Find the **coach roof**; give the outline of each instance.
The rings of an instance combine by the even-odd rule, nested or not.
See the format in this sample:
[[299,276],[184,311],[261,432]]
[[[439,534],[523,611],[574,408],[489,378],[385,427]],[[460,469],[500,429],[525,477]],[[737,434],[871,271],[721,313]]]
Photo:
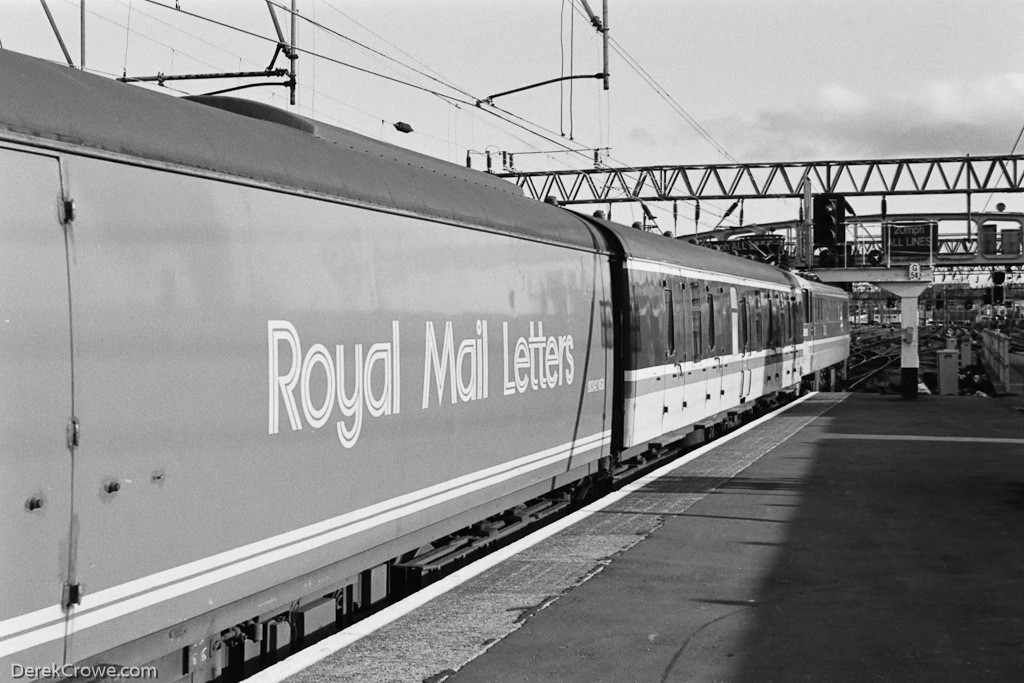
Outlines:
[[245,116],[224,109],[238,109],[236,98],[214,98],[203,103],[173,97],[6,50],[0,48],[0,136],[7,132],[148,160],[167,163],[332,196],[342,200],[449,221],[521,237],[594,250],[595,240],[583,221],[572,214],[523,197],[520,190],[507,181],[256,103]]
[[614,233],[623,246],[627,257],[697,269],[791,286],[793,283],[786,272],[758,261],[741,258],[713,249],[694,244],[682,239],[674,239],[594,218],[590,218]]

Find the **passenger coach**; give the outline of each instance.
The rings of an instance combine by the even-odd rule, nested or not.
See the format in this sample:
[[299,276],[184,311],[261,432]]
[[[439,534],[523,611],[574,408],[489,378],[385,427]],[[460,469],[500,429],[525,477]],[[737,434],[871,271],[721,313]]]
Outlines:
[[234,678],[356,618],[387,597],[394,566],[433,553],[435,541],[489,518],[530,515],[521,505],[544,495],[605,482],[619,460],[766,395],[797,390],[803,378],[844,361],[847,351],[845,294],[774,269],[527,200],[510,183],[262,105],[232,98],[176,99],[0,49],[0,506],[0,672],[21,666],[157,663],[163,680]]

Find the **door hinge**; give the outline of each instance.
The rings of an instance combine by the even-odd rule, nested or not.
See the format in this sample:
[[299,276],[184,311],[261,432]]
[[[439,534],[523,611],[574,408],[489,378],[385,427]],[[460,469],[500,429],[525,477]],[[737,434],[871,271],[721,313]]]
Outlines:
[[62,605],[64,610],[68,610],[73,606],[80,604],[83,592],[81,584],[66,582],[62,588]]
[[66,430],[67,444],[68,449],[73,449],[79,447],[80,433],[80,424],[77,418],[73,417],[69,419]]
[[64,224],[69,224],[75,220],[75,212],[76,208],[74,199],[68,198],[63,198],[61,204],[61,219]]

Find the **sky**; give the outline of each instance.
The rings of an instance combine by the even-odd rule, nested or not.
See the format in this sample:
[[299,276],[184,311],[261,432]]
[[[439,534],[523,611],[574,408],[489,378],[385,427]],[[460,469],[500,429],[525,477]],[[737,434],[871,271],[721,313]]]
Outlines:
[[[592,167],[594,150],[611,166],[1010,154],[1024,125],[1024,3],[1019,0],[609,0],[610,91],[592,78],[556,84],[494,99],[501,111],[475,103],[489,95],[569,74],[595,74],[602,70],[600,37],[583,15],[581,0],[298,0],[299,104],[289,108],[284,88],[250,88],[237,93],[459,164],[484,168],[484,151],[490,150],[500,171],[500,151],[513,152],[518,170]],[[86,68],[105,76],[198,73],[264,69],[274,53],[275,34],[266,0],[86,0]],[[0,43],[4,48],[64,62],[39,0],[0,0]],[[80,59],[79,0],[46,0],[77,66]],[[965,211],[963,198],[890,198],[888,211]],[[795,218],[795,201],[764,200],[746,204],[746,222]],[[231,80],[168,82],[169,94],[197,94],[252,81]],[[851,200],[858,214],[879,212],[877,197]],[[616,206],[616,220],[628,222],[639,217],[639,207]],[[705,206],[702,222],[715,222],[729,202]],[[1024,211],[1024,197],[1001,195],[1009,211]],[[395,121],[408,122],[415,131],[405,135],[392,128]],[[287,36],[289,15],[277,11]],[[656,213],[663,222],[670,207],[660,206]],[[588,1],[600,13],[601,0]]]

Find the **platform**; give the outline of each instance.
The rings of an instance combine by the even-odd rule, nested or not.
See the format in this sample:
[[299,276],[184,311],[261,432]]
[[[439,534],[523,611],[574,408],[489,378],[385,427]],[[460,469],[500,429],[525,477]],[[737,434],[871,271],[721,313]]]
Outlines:
[[1024,398],[920,398],[916,401],[877,395],[817,394],[508,560],[292,677],[291,681],[564,681],[1021,680],[1024,664]]

